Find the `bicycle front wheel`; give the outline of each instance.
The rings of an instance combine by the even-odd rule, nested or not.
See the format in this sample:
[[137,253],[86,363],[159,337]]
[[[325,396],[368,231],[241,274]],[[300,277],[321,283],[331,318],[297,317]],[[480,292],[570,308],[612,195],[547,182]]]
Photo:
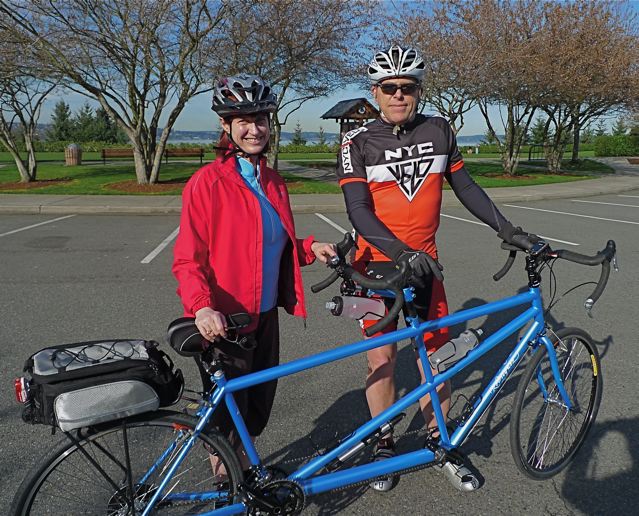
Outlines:
[[551,338],[557,357],[561,378],[572,405],[570,411],[558,390],[545,346],[541,345],[525,369],[516,391],[510,429],[511,451],[518,469],[532,479],[541,480],[554,476],[568,465],[581,446],[596,416],[602,395],[602,381],[599,355],[589,335],[581,329],[567,327],[557,332],[556,337]]
[[[186,415],[168,411],[158,411],[80,432],[74,432],[72,440],[69,435],[34,468],[23,482],[13,500],[11,515],[122,515],[141,514],[155,492],[160,482],[192,435],[197,420]],[[170,515],[210,511],[235,501],[242,474],[238,459],[225,438],[214,432],[200,435],[162,494],[161,500],[153,509],[154,514]]]

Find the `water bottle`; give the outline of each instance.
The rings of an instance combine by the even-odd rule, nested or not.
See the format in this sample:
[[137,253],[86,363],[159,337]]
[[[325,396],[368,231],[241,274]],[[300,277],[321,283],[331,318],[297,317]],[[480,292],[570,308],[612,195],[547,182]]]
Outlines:
[[466,356],[479,343],[479,339],[483,332],[482,328],[476,329],[471,328],[463,332],[457,337],[448,341],[441,347],[431,354],[429,358],[432,367],[437,371],[442,372]]
[[382,318],[386,315],[386,306],[384,302],[381,298],[372,298],[356,296],[346,296],[334,296],[331,301],[326,303],[326,308],[330,310],[333,315],[347,317],[359,320],[378,320]]

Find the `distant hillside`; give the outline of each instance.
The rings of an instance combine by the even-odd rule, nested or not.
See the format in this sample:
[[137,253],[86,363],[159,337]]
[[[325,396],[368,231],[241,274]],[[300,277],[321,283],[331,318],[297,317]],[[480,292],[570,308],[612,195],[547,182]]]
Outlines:
[[[182,142],[194,142],[209,143],[217,140],[219,133],[215,132],[185,131],[172,131],[169,141],[173,143]],[[466,136],[458,136],[457,141],[460,146],[470,146],[479,145],[485,136],[482,135],[470,135]],[[319,132],[303,131],[301,136],[310,144],[318,143],[319,137]],[[325,132],[324,136],[327,143],[336,143],[339,137],[338,133],[333,133]],[[282,132],[281,141],[283,145],[290,143],[294,135],[292,132]]]
[[[169,143],[182,143],[205,144],[211,143],[217,141],[219,137],[219,131],[195,131],[173,130],[169,138]],[[457,141],[460,146],[474,146],[479,144],[485,136],[481,135],[471,135],[467,136],[458,136]],[[319,132],[303,131],[302,135],[308,144],[313,144],[318,143],[319,137]],[[332,132],[325,132],[324,136],[327,143],[332,144],[338,142],[339,134]],[[283,145],[290,143],[293,137],[294,133],[290,132],[282,132],[281,143]],[[38,124],[38,132],[43,138],[51,124]]]
[[[210,143],[216,141],[219,137],[219,132],[197,131],[181,131],[173,130],[169,138],[169,143],[189,142],[198,143]],[[319,132],[308,132],[302,131],[302,137],[310,144],[319,142]],[[282,132],[281,137],[281,144],[284,145],[290,143],[294,135],[292,132]],[[338,133],[332,133],[324,132],[325,141],[330,144],[336,142],[339,136]]]

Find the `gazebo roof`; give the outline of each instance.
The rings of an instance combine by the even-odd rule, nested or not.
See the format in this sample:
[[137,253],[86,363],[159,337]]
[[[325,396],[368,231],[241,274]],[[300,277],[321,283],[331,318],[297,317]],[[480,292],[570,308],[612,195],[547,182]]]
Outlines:
[[320,117],[323,119],[339,119],[350,118],[361,119],[363,118],[368,119],[375,118],[379,115],[379,111],[365,98],[358,98],[354,99],[344,100],[339,102]]

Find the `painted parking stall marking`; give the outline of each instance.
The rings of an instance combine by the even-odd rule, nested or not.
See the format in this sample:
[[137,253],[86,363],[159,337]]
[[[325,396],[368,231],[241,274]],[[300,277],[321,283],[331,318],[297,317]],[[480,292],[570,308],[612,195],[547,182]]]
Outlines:
[[613,206],[626,207],[639,208],[639,205],[635,205],[618,203],[614,203],[597,201],[579,200],[573,199],[572,202],[586,203],[591,204],[606,205]]
[[59,221],[77,216],[74,214],[72,214],[45,221],[20,228],[0,234],[0,237],[8,236],[13,234],[31,229],[41,226]]
[[[327,217],[319,213],[315,213],[316,216],[339,231],[343,234],[349,232],[349,231],[344,228]],[[488,228],[488,226],[482,222],[476,221],[448,215],[442,213],[441,216],[444,217],[460,221],[478,225]],[[550,237],[543,235],[538,235],[545,240],[551,241],[563,244],[565,245],[578,246],[581,244]]]
[[150,253],[144,258],[141,261],[142,264],[148,264],[168,246],[177,236],[179,232],[179,226],[168,236]]
[[623,220],[600,217],[593,216],[552,210],[537,208],[514,205],[508,204],[504,204],[504,206],[521,209],[551,213],[584,218],[599,220],[604,221],[621,223],[626,224],[639,225],[639,222]]
[[330,225],[338,231],[343,234],[346,233],[350,233],[351,231],[344,228],[327,217],[319,213],[315,213],[316,216],[325,222]]
[[[462,218],[444,214],[442,212],[441,216],[447,218],[478,225],[483,226],[489,229],[489,226],[482,222]],[[545,240],[551,241],[567,245],[575,246],[579,246],[581,244],[568,241],[558,239],[542,235],[538,235]]]

